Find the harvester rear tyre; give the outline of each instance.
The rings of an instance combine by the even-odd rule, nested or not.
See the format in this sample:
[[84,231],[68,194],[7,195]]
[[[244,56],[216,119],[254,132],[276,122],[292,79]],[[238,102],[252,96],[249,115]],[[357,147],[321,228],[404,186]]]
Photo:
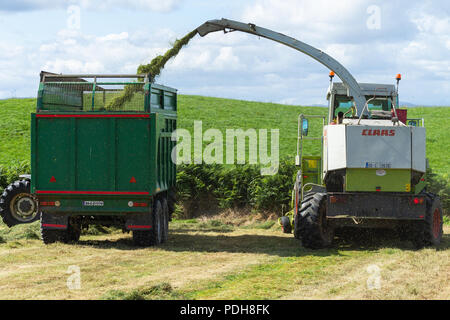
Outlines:
[[133,230],[133,241],[135,245],[147,247],[145,246],[152,246],[161,244],[162,240],[162,231],[163,227],[162,222],[162,206],[160,200],[156,200],[154,203],[152,213],[152,218],[153,222],[151,230]]
[[443,234],[443,212],[441,203],[439,197],[432,194],[427,194],[427,209],[424,221],[421,221],[414,236],[413,241],[414,245],[418,248],[428,247],[433,246],[439,246],[441,242]]
[[283,216],[280,218],[280,222],[283,232],[288,234],[292,233],[292,226],[289,217],[285,216]]
[[334,236],[334,230],[328,223],[326,215],[326,193],[316,193],[312,196],[305,197],[305,201],[302,202],[302,206],[298,215],[297,230],[297,232],[300,236],[303,247],[311,249],[318,249],[330,246],[332,243]]
[[40,216],[38,211],[38,207],[36,202],[30,194],[30,182],[26,180],[19,180],[21,181],[16,181],[8,186],[4,191],[0,198],[0,214],[5,224],[9,227],[20,224],[31,223],[38,220]]

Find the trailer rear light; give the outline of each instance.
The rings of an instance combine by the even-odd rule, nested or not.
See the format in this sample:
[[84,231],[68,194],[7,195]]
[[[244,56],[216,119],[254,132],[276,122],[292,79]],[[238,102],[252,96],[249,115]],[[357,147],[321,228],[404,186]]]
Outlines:
[[56,203],[54,202],[43,201],[43,202],[38,203],[42,206],[56,206]]
[[54,206],[59,207],[61,205],[60,201],[44,201],[39,203],[41,204],[39,205],[44,206]]
[[143,202],[145,203],[134,202],[133,205],[133,207],[147,207],[148,205],[148,203]]
[[147,207],[148,205],[148,203],[144,202],[137,202],[129,201],[128,204],[129,207]]
[[424,198],[419,198],[415,197],[417,198],[413,198],[412,203],[416,205],[423,204],[424,202]]
[[345,196],[330,196],[330,203],[346,203],[347,201],[347,200]]

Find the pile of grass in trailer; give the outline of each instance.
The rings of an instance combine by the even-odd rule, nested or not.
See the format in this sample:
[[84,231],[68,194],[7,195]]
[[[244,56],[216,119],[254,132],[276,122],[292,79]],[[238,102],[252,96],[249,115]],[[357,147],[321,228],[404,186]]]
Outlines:
[[[176,40],[171,49],[170,49],[163,55],[159,55],[152,60],[149,64],[139,66],[137,72],[139,74],[150,74],[150,81],[153,82],[157,76],[159,76],[165,65],[171,58],[175,57],[184,46],[188,44],[193,37],[197,34],[197,29],[185,35],[182,39]],[[136,92],[142,91],[142,87],[134,85],[127,85],[124,89],[123,93],[119,96],[115,98],[107,105],[106,110],[120,110],[126,102],[130,101]]]

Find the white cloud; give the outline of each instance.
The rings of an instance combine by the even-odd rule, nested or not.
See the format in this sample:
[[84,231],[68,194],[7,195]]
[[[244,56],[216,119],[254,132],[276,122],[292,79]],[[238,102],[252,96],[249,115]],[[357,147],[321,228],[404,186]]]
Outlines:
[[100,42],[115,41],[120,41],[127,40],[129,37],[128,32],[121,32],[123,33],[115,34],[109,34],[103,37],[96,38],[98,39],[96,40]]
[[94,0],[18,0],[13,1],[4,1],[0,2],[0,11],[26,11],[52,9],[65,9],[71,5],[77,5],[84,9],[95,10],[107,10],[121,8],[119,9],[136,10],[150,10],[155,12],[166,13],[176,10],[183,0],[166,0],[162,1],[158,0],[101,0],[103,1]]
[[61,59],[54,59],[56,60],[47,61],[45,65],[43,66],[43,70],[51,70],[57,73],[99,73],[104,72],[104,66],[101,62],[97,61],[90,62],[86,62],[74,59],[63,60]]
[[[395,74],[402,73],[404,79],[401,84],[401,99],[418,104],[450,104],[448,94],[442,94],[449,88],[450,64],[450,41],[449,2],[413,2],[404,0],[389,2],[375,0],[335,1],[256,0],[239,5],[234,19],[249,22],[287,34],[323,50],[335,58],[348,68],[358,81],[367,82],[394,83]],[[239,32],[224,34],[218,31],[203,38],[197,37],[174,58],[170,61],[157,81],[180,89],[180,93],[200,94],[252,100],[304,104],[325,104],[325,91],[328,86],[328,69],[306,56],[281,44]],[[77,3],[84,9],[93,9],[90,13],[102,26],[110,24],[116,28],[109,32],[84,34],[76,30],[61,30],[55,35],[46,35],[45,40],[33,45],[26,42],[8,43],[0,44],[0,86],[3,92],[0,97],[10,92],[9,88],[28,88],[29,96],[34,94],[39,70],[46,68],[50,71],[67,73],[92,72],[119,73],[134,73],[139,63],[147,63],[156,56],[165,52],[173,41],[183,35],[169,28],[175,24],[170,20],[155,27],[118,29],[116,21],[106,21],[98,10],[148,9],[155,10],[176,10],[181,2],[176,0],[159,4],[155,1],[129,1],[107,0],[102,2],[86,0]],[[380,6],[381,26],[380,30],[369,30],[366,23],[369,16],[366,9],[373,4]],[[182,12],[180,16],[186,17],[186,25],[197,16],[210,16],[201,5],[194,6]],[[62,5],[63,1],[34,1],[35,6]],[[200,13],[192,16],[192,10]]]

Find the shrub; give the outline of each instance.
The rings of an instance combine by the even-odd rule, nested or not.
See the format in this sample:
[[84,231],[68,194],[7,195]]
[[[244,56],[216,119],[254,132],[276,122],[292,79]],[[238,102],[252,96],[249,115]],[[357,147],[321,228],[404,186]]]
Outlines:
[[297,169],[296,166],[288,161],[281,161],[278,173],[272,176],[262,176],[260,172],[260,166],[256,165],[239,165],[233,166],[211,165],[183,165],[178,167],[177,180],[178,197],[184,204],[196,202],[209,201],[211,205],[215,205],[221,208],[234,208],[251,207],[261,210],[265,210],[280,211],[283,206],[289,205],[292,187]]
[[439,196],[440,198],[444,214],[450,214],[450,177],[448,173],[443,175],[444,176],[439,176],[431,171],[433,170],[428,168],[427,173],[427,183],[426,187],[427,191],[435,194]]
[[20,175],[25,174],[29,174],[31,170],[30,167],[30,163],[27,161],[21,161],[19,162],[12,163],[8,166],[0,166],[0,193],[2,193],[5,188],[10,184],[15,181],[18,180]]

